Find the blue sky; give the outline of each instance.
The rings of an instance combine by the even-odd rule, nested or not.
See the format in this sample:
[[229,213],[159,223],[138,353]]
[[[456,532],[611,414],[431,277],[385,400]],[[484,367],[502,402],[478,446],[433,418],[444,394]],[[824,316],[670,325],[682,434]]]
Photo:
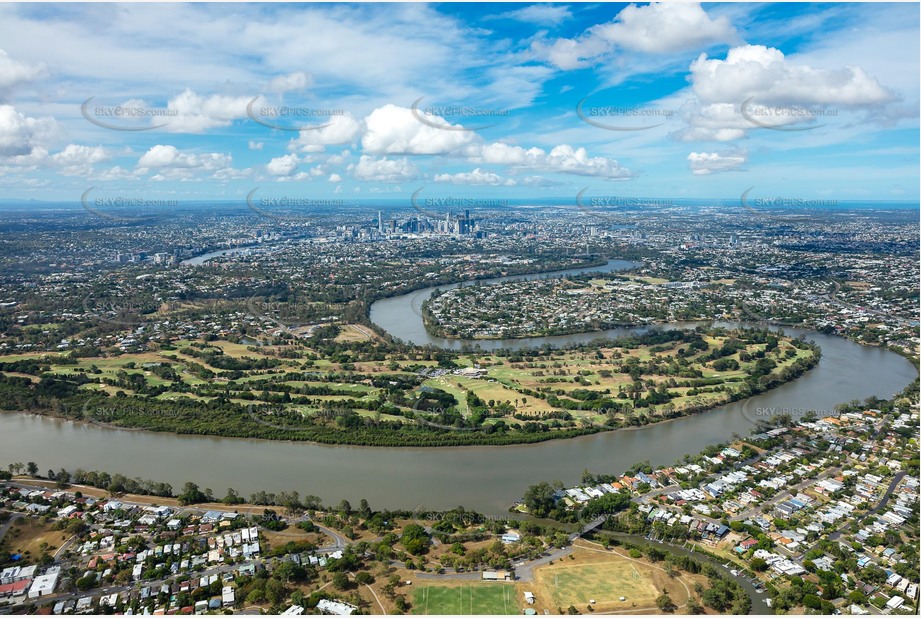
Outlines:
[[358,200],[406,198],[421,187],[432,196],[567,197],[587,188],[592,195],[688,198],[733,197],[754,186],[753,195],[842,200],[917,200],[919,192],[919,6],[915,4],[593,4],[465,3],[461,4],[263,4],[135,5],[123,4],[0,4],[0,191],[9,198],[76,201],[91,186],[97,194],[205,200],[243,199],[254,188],[265,194]]

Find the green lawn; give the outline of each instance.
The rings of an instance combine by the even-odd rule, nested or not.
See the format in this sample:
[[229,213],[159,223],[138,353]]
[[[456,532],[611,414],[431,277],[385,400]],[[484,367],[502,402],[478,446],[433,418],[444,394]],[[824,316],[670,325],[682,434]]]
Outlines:
[[519,613],[514,586],[498,584],[474,584],[462,586],[431,586],[422,584],[413,591],[413,614],[422,615],[513,615]]

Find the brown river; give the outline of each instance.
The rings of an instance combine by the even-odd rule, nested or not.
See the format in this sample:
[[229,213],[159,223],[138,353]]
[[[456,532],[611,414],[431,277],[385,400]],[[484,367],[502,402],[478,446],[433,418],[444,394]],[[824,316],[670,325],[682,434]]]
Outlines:
[[[586,468],[594,472],[619,473],[642,459],[663,465],[737,434],[748,434],[754,426],[742,412],[743,401],[700,414],[642,428],[520,446],[431,448],[387,448],[336,446],[243,439],[183,436],[137,431],[124,431],[21,413],[0,412],[0,442],[4,454],[0,463],[36,461],[40,470],[81,467],[170,482],[177,491],[185,481],[193,481],[222,497],[229,486],[247,496],[256,490],[276,491],[291,490],[320,496],[328,505],[346,498],[354,504],[365,497],[374,508],[448,508],[460,505],[492,515],[502,514],[532,484],[543,480],[575,483]],[[888,397],[902,389],[918,375],[912,364],[897,354],[810,331],[786,328],[787,335],[804,333],[820,345],[824,354],[818,366],[797,380],[750,400],[747,406],[831,410],[836,403],[873,396]],[[411,342],[453,346],[460,344],[430,337],[423,329],[417,306],[433,291],[429,289],[379,301],[372,306],[371,319],[397,337]],[[489,347],[552,344],[591,340],[599,333],[503,342],[488,342]],[[625,262],[611,262],[605,267],[587,270],[619,270],[630,266]],[[624,333],[632,329],[619,329],[606,334]]]

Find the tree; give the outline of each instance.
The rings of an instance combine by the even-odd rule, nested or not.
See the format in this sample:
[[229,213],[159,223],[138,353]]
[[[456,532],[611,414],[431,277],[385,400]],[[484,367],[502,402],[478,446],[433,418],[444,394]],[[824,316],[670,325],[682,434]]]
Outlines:
[[848,598],[852,603],[859,604],[865,604],[867,601],[866,595],[862,591],[858,590],[854,590],[849,593]]
[[803,597],[803,605],[808,608],[815,609],[821,608],[821,600],[816,595],[808,594]]
[[68,487],[72,476],[70,474],[65,468],[61,468],[56,476],[57,482],[57,487],[62,489]]
[[26,464],[26,468],[28,475],[33,477],[37,476],[38,472],[38,467],[36,463],[31,461]]
[[176,497],[181,505],[186,505],[200,503],[207,501],[207,497],[205,493],[201,491],[198,485],[192,482],[186,482],[181,493]]
[[273,570],[272,575],[277,578],[285,582],[299,582],[307,579],[307,569],[303,566],[287,560],[281,563]]
[[223,499],[222,498],[222,503],[228,505],[233,505],[240,504],[244,502],[243,498],[232,488],[228,488],[227,493]]
[[266,600],[271,603],[274,604],[281,602],[286,596],[287,592],[283,583],[277,579],[271,578],[266,582],[265,591]]
[[524,495],[524,503],[530,513],[536,517],[546,517],[555,506],[556,502],[555,491],[549,483],[545,482],[541,482],[528,488]]
[[332,583],[335,588],[342,591],[347,590],[351,585],[348,575],[344,572],[337,572],[332,579]]
[[757,572],[761,572],[765,571],[768,567],[767,563],[764,559],[755,557],[751,560],[750,564],[752,569]]
[[401,538],[401,542],[407,552],[413,555],[420,555],[426,552],[430,542],[430,538],[423,527],[417,524],[409,524],[403,530]]
[[360,571],[355,575],[355,579],[356,583],[363,585],[368,585],[374,581],[374,577],[368,572],[364,571]]
[[675,610],[676,606],[670,597],[666,592],[656,598],[656,604],[659,609],[664,612],[671,612]]
[[79,591],[83,591],[87,590],[91,588],[95,585],[96,581],[96,577],[95,573],[90,573],[89,575],[80,578],[75,581],[75,584]]

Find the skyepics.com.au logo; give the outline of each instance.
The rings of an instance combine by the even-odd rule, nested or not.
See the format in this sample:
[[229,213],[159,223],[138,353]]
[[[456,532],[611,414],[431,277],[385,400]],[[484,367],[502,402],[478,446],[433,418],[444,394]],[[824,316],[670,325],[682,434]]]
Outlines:
[[131,132],[148,131],[166,127],[179,116],[179,110],[171,108],[153,107],[141,101],[131,101],[120,104],[106,105],[98,102],[95,96],[87,99],[81,106],[81,115],[90,123],[109,130]]
[[813,422],[828,417],[836,418],[840,416],[839,412],[835,410],[810,408],[799,406],[768,406],[755,402],[753,398],[748,398],[741,406],[742,416],[757,426],[766,428],[794,424],[801,422]]
[[80,202],[83,208],[88,212],[103,219],[115,222],[130,223],[143,221],[172,211],[180,205],[178,200],[125,195],[98,195],[95,187],[91,187],[81,194]]
[[246,407],[246,414],[256,423],[262,426],[285,432],[296,433],[309,429],[313,425],[308,415],[297,410],[269,404],[259,405],[249,403]]
[[504,217],[512,208],[510,200],[502,198],[443,195],[423,195],[426,187],[422,187],[413,192],[410,201],[413,209],[420,214],[429,219],[435,231],[445,233],[470,234],[477,231],[479,222]]
[[82,302],[85,315],[99,321],[117,325],[131,327],[140,325],[166,317],[169,313],[178,309],[179,305],[174,301],[164,301],[153,298],[149,299],[133,297],[126,298],[109,296],[104,291],[89,293]]
[[297,132],[315,131],[331,126],[335,117],[343,117],[347,115],[346,110],[297,105],[269,105],[261,96],[251,99],[246,108],[246,113],[249,119],[267,128],[284,131]]
[[[443,405],[439,399],[431,399],[423,395],[418,398],[413,402],[412,409],[413,419],[416,424],[437,430],[459,432],[490,432],[490,424],[488,420],[478,425],[474,424],[468,415],[463,414],[457,406],[451,405]],[[628,412],[630,408],[613,406],[579,411],[574,415],[570,413],[569,420],[575,422],[579,428],[600,430],[613,429],[616,425],[618,417]],[[538,422],[543,419],[535,418],[532,422]],[[555,410],[554,413],[563,413],[563,410]]]
[[[422,103],[425,97],[421,97],[412,103],[410,110],[413,116],[417,121],[425,125],[439,130],[459,132],[470,132],[484,130],[496,126],[509,118],[510,110],[469,105],[438,105],[423,106]],[[452,125],[452,120],[457,123]],[[476,123],[471,126],[470,122]]]
[[103,401],[88,401],[82,406],[81,413],[83,421],[108,427],[118,427],[126,429],[133,429],[124,423],[133,416],[155,417],[157,419],[174,419],[187,417],[181,410],[161,406],[154,412],[148,409],[134,405],[129,398],[121,398],[115,399],[111,398]]
[[296,298],[281,300],[273,300],[260,297],[250,297],[247,301],[247,307],[252,315],[263,318],[282,328],[288,329],[311,323],[311,315],[316,311],[316,304],[302,301]]
[[437,430],[460,432],[479,432],[486,431],[484,427],[471,424],[469,419],[464,416],[457,407],[439,405],[439,402],[431,400],[423,396],[418,398],[413,402],[412,409],[413,420],[416,424]]
[[253,212],[262,217],[281,223],[305,225],[316,222],[320,217],[318,210],[325,209],[339,210],[345,206],[345,201],[340,199],[318,198],[299,196],[256,196],[260,189],[257,187],[249,192],[246,197],[246,205]]
[[589,97],[585,97],[576,104],[576,114],[584,122],[594,127],[610,131],[623,132],[632,132],[648,130],[661,126],[673,118],[677,116],[677,110],[660,108],[649,106],[627,105],[612,105],[588,104]]
[[833,118],[838,116],[838,110],[834,108],[822,107],[810,107],[799,105],[770,105],[760,104],[755,101],[755,97],[751,97],[743,102],[740,107],[740,112],[744,119],[754,126],[779,131],[796,132],[812,130],[828,125],[828,123],[815,124],[819,118]]
[[654,210],[675,207],[674,201],[667,198],[647,198],[623,196],[586,196],[587,188],[583,188],[575,197],[576,208],[582,213],[604,222],[615,224],[631,224],[641,220],[648,220]]
[[[487,540],[499,537],[506,529],[507,518],[486,515],[459,509],[446,512],[431,510],[420,504],[414,510],[411,518],[412,522],[422,527],[435,539],[442,543],[471,542]],[[511,542],[515,536],[507,536],[506,540]]]
[[780,223],[800,223],[809,219],[810,214],[806,211],[824,208],[835,208],[838,204],[838,200],[830,199],[807,198],[782,196],[755,197],[752,193],[756,187],[752,186],[745,190],[740,197],[740,202],[744,212],[750,215],[766,221],[772,221]]

